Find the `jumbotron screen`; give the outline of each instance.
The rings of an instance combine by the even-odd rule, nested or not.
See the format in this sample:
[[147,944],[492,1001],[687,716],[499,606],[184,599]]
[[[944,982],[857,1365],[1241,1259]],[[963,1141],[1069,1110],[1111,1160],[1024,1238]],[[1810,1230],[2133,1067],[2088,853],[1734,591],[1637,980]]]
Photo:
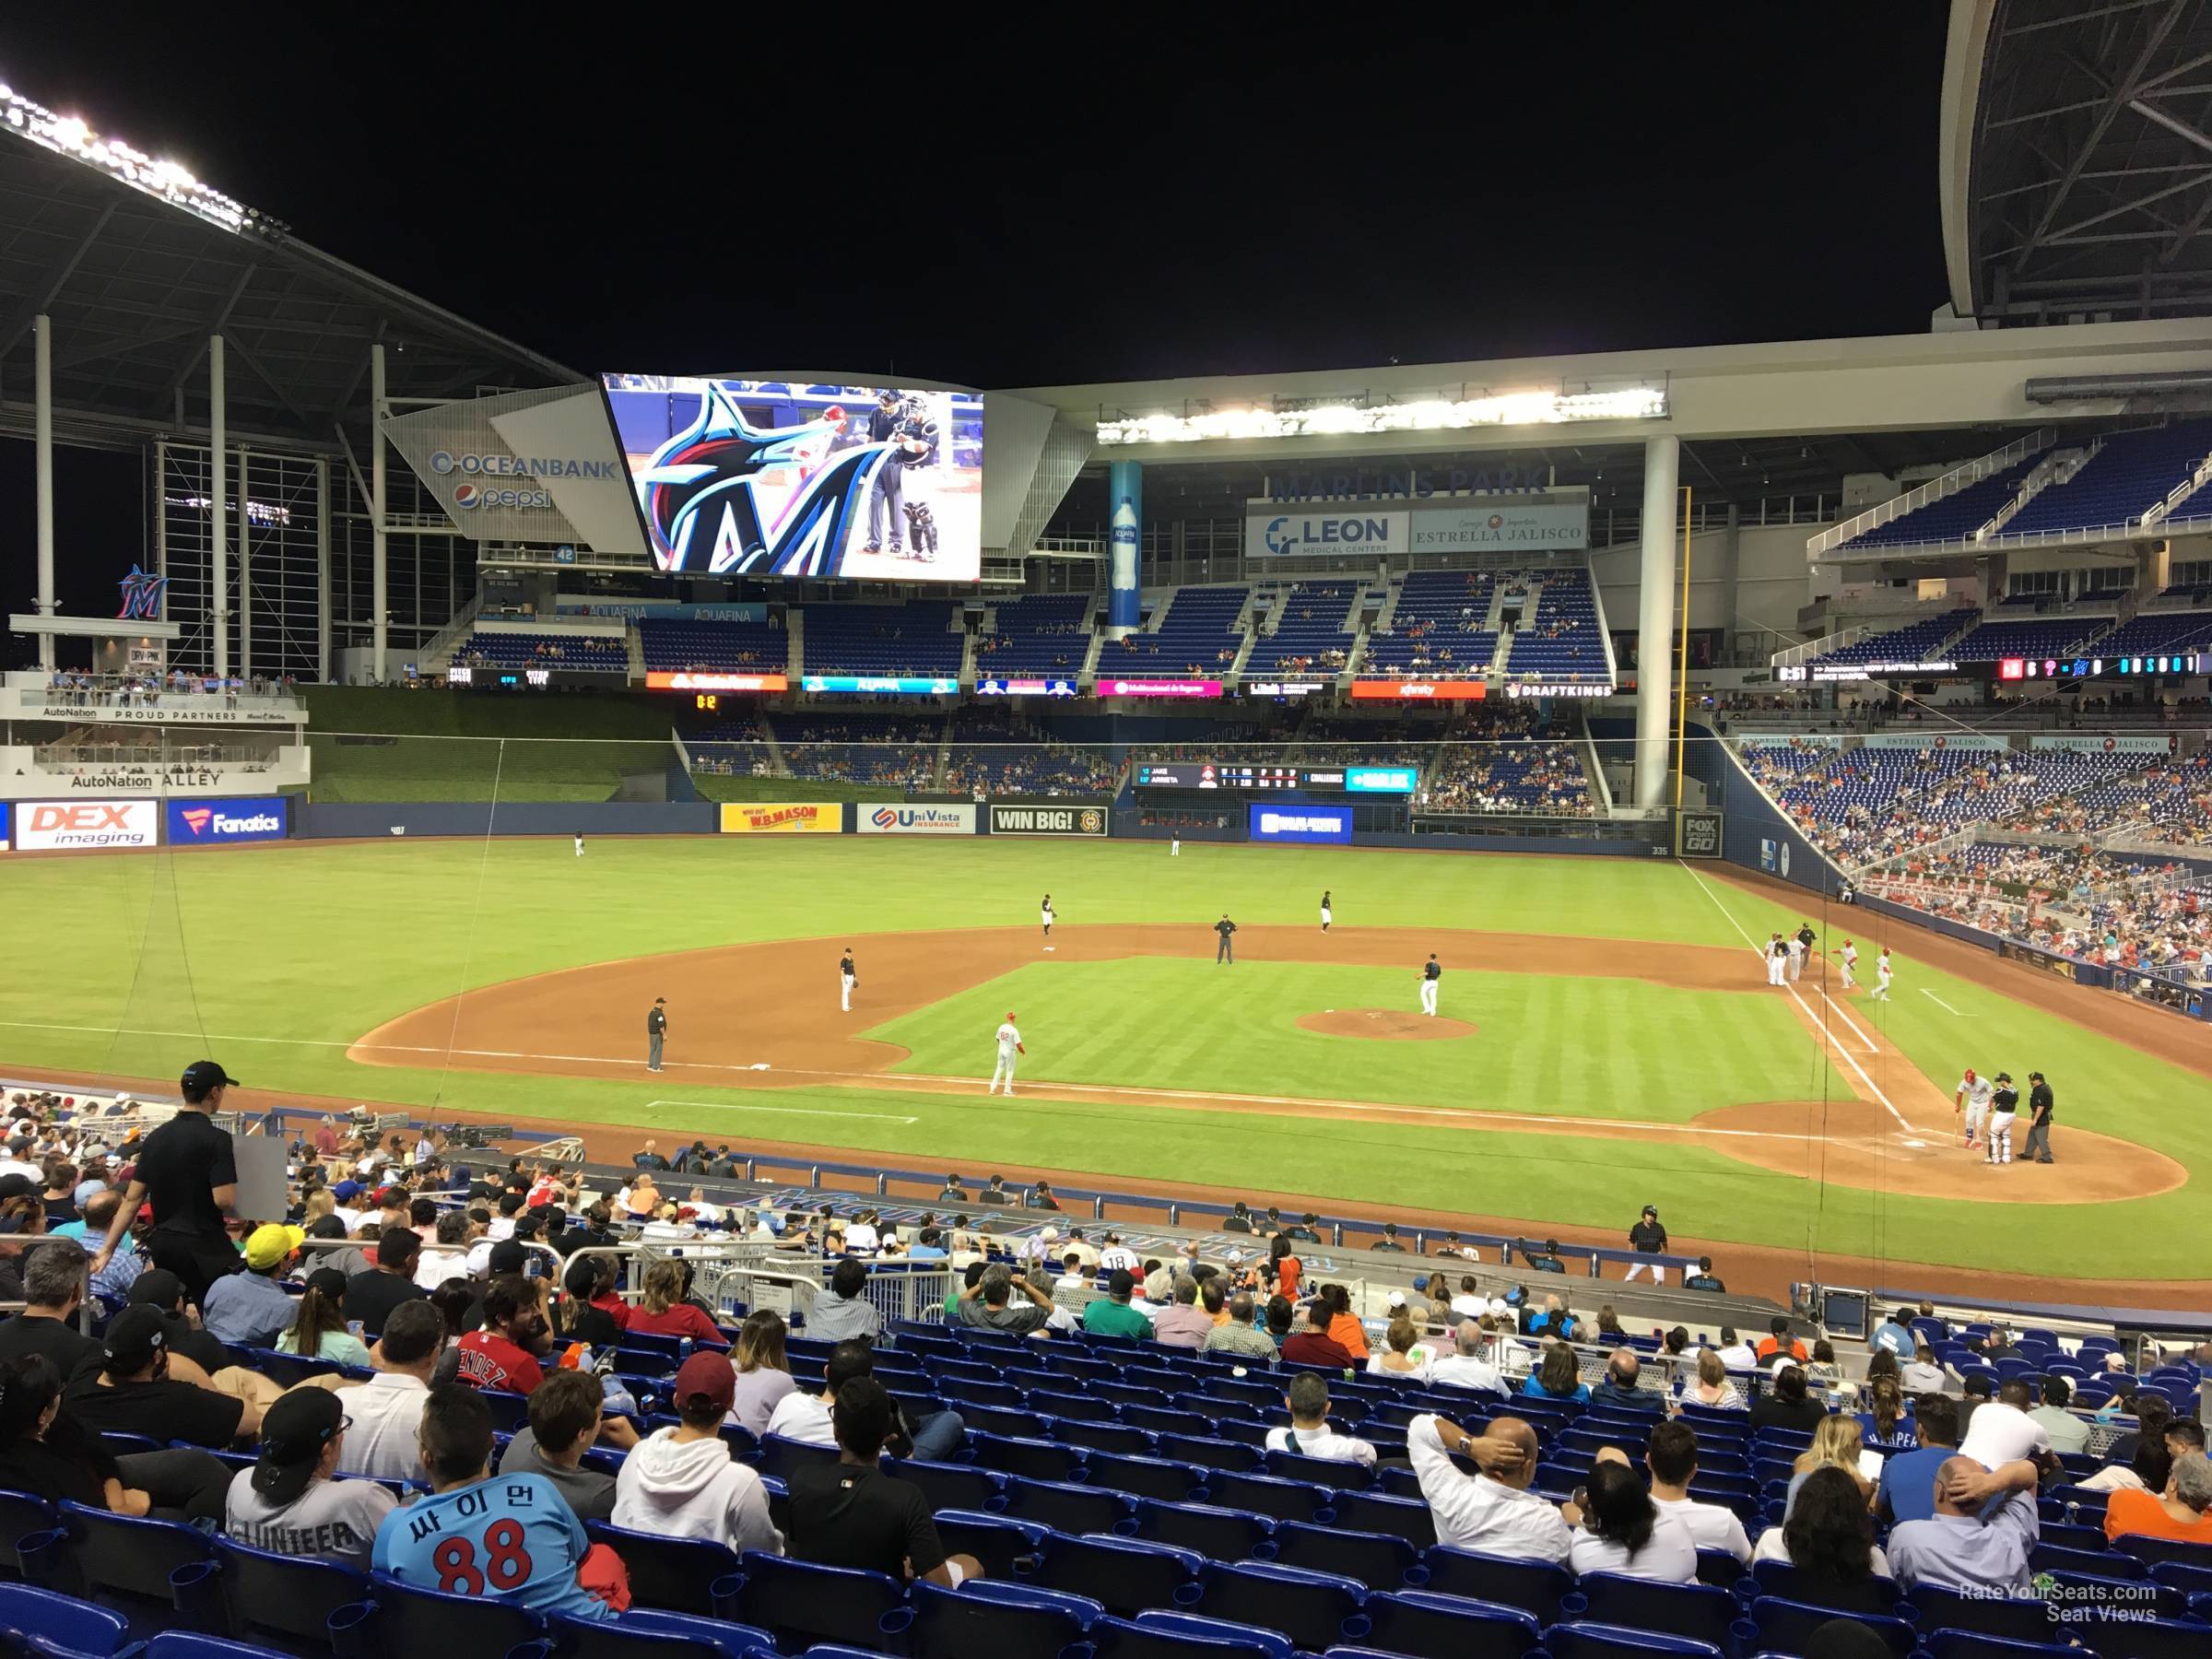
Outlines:
[[604,379],[610,414],[632,481],[643,530],[659,569],[671,574],[817,577],[968,583],[980,578],[984,416],[981,394],[900,387],[608,373]]

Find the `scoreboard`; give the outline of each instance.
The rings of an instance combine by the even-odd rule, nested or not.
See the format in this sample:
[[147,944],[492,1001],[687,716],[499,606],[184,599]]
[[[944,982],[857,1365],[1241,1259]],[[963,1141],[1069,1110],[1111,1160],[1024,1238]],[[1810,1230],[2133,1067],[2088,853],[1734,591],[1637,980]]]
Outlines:
[[1300,768],[1201,761],[1137,764],[1135,784],[1140,789],[1186,789],[1245,792],[1298,789],[1334,791],[1357,794],[1412,795],[1418,789],[1418,769],[1411,766],[1337,766],[1320,768]]

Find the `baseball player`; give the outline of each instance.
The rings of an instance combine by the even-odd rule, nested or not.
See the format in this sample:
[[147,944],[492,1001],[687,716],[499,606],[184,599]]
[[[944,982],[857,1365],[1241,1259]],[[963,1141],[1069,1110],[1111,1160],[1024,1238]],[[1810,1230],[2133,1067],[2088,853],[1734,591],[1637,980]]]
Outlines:
[[922,562],[934,562],[937,547],[937,531],[929,503],[910,501],[905,505],[910,544]]
[[1054,913],[1050,894],[1046,893],[1042,898],[1041,905],[1041,918],[1043,936],[1048,941],[1043,947],[1047,950],[1055,949],[1049,942],[1054,920]]
[[1972,1149],[1986,1125],[1994,1092],[1993,1082],[1979,1076],[1970,1067],[1965,1072],[1954,1096],[1955,1112],[1962,1116],[1965,1148]]
[[864,551],[871,554],[883,551],[886,517],[889,523],[890,556],[900,557],[905,528],[904,465],[897,447],[900,418],[900,398],[897,389],[884,388],[877,393],[877,406],[869,416],[868,441],[894,444],[894,451],[878,465],[870,496],[868,536]]
[[1787,979],[1792,982],[1799,981],[1801,977],[1805,948],[1798,935],[1792,934],[1784,941]]
[[1841,971],[1841,987],[1846,990],[1856,988],[1854,972],[1859,954],[1852,939],[1846,937],[1839,953]]
[[1180,857],[1180,841],[1179,831],[1171,830],[1171,857]]
[[574,832],[574,855],[580,858],[584,855],[584,839],[581,831]]
[[1430,953],[1421,971],[1420,986],[1421,1012],[1430,1017],[1436,1017],[1441,972],[1441,964],[1435,953]]
[[1332,922],[1332,902],[1330,890],[1324,890],[1321,900],[1320,912],[1321,930],[1325,934],[1330,928]]
[[1994,1080],[1987,1137],[1987,1161],[1993,1165],[2009,1164],[2012,1160],[2012,1136],[2019,1098],[2019,1094],[2008,1073],[2000,1071]]
[[1872,999],[1885,1002],[1888,1000],[1892,979],[1892,971],[1889,952],[1885,947],[1879,953],[1876,966],[1877,982]]
[[1015,1021],[1015,1012],[1009,1011],[1005,1020],[997,1030],[995,1035],[997,1049],[996,1065],[986,1091],[987,1095],[995,1092],[1002,1077],[1006,1084],[1005,1092],[1010,1099],[1013,1095],[1017,1054],[1027,1054]]
[[1777,931],[1772,934],[1765,950],[1768,984],[1777,986],[1783,985],[1789,955],[1789,949],[1781,933]]
[[840,965],[840,973],[841,1006],[842,1011],[850,1011],[852,994],[857,983],[854,960],[850,946],[844,947]]

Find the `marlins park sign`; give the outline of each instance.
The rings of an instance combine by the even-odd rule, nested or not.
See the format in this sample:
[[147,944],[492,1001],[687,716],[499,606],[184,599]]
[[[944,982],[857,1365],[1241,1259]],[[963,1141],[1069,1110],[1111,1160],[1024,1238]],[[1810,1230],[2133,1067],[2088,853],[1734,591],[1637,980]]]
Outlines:
[[1091,802],[1044,800],[992,801],[989,809],[989,832],[995,835],[1067,836],[1105,836],[1108,832],[1108,811],[1102,804]]

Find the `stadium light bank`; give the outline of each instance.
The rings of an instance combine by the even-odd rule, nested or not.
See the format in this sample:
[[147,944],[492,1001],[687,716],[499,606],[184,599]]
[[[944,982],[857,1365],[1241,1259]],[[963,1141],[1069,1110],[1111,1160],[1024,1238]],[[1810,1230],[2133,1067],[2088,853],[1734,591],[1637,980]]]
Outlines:
[[1101,418],[1096,431],[1100,446],[1347,435],[1582,422],[1665,418],[1670,409],[1665,385],[1639,384],[1601,390],[1523,392],[1457,399],[1443,398],[1371,403],[1313,403],[1302,406],[1231,408]]
[[0,122],[43,147],[104,172],[126,185],[160,199],[234,233],[253,229],[281,235],[289,226],[250,208],[197,180],[189,170],[173,160],[158,159],[119,139],[97,135],[81,117],[55,113],[0,83]]

